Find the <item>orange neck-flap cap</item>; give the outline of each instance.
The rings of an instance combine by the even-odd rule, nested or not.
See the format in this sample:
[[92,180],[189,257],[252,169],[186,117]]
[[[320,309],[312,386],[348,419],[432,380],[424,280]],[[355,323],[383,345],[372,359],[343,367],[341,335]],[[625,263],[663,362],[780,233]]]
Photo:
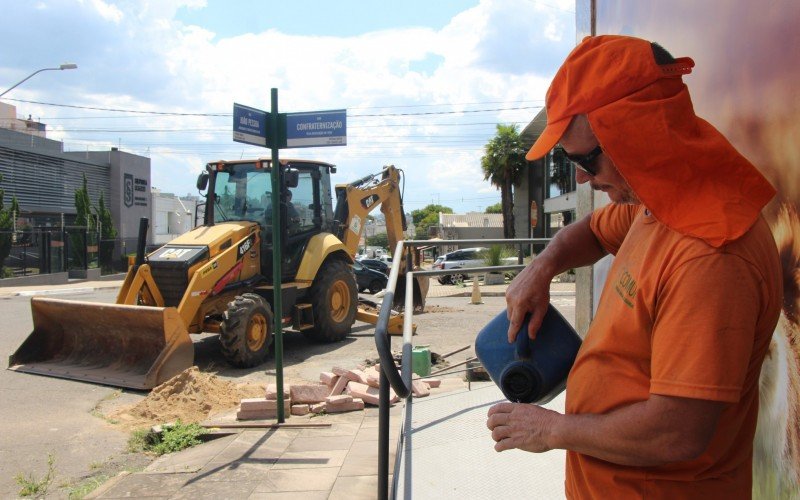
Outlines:
[[547,126],[525,157],[531,161],[542,157],[554,147],[569,124],[574,115],[583,114],[618,100],[661,79],[678,77],[690,73],[695,64],[691,58],[679,58],[671,65],[657,65],[649,41],[625,36],[605,35],[585,38],[568,56],[554,78],[546,94]]
[[587,113],[592,130],[605,152],[640,200],[658,220],[677,232],[702,239],[712,246],[719,247],[742,236],[754,223],[763,207],[775,195],[775,190],[753,165],[746,159],[711,125],[695,115],[687,87],[680,76],[690,73],[695,63],[689,58],[678,58],[673,64],[657,65],[650,41],[631,37],[607,35],[586,38],[571,53],[554,78],[547,95],[548,126],[526,156],[530,160],[543,156],[559,141],[574,115]]

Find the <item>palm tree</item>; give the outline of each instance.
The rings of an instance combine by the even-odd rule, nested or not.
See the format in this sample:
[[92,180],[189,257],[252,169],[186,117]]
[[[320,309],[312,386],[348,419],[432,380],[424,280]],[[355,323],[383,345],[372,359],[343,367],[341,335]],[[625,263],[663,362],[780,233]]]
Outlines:
[[497,124],[496,128],[497,132],[495,137],[490,140],[485,147],[486,153],[481,159],[481,165],[484,175],[484,180],[490,180],[491,184],[499,188],[501,192],[501,202],[503,218],[503,230],[504,238],[515,238],[513,210],[513,186],[518,184],[521,179],[522,170],[526,165],[524,148],[516,125],[509,125]]

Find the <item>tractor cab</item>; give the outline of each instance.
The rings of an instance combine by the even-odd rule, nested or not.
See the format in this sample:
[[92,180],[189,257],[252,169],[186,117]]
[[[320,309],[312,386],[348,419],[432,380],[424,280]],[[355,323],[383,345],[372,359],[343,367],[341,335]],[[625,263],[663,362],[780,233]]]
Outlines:
[[[198,179],[198,189],[208,188],[204,222],[206,226],[218,225],[233,221],[248,221],[258,224],[260,228],[262,274],[268,279],[272,279],[273,225],[278,224],[283,250],[282,281],[293,280],[310,238],[324,231],[331,231],[333,216],[330,187],[330,173],[335,171],[335,167],[328,163],[297,160],[280,161],[280,189],[274,193],[271,178],[272,162],[266,159],[253,160],[209,163]],[[273,215],[273,199],[276,195],[280,201],[280,218]]]

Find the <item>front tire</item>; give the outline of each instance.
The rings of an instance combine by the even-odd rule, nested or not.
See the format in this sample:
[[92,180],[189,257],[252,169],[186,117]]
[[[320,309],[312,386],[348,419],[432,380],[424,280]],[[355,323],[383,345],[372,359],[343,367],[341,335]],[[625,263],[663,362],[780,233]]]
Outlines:
[[371,282],[368,288],[369,292],[374,295],[384,289],[384,287],[381,281],[376,279]]
[[232,366],[239,368],[250,368],[260,365],[268,355],[272,340],[272,331],[273,315],[270,307],[262,297],[253,293],[245,293],[229,303],[220,327],[220,338],[223,355]]
[[339,259],[335,259],[324,262],[315,279],[310,291],[311,300],[315,326],[311,329],[302,331],[311,339],[323,342],[334,342],[343,340],[350,332],[355,320],[358,299],[358,295],[355,277],[349,263]]

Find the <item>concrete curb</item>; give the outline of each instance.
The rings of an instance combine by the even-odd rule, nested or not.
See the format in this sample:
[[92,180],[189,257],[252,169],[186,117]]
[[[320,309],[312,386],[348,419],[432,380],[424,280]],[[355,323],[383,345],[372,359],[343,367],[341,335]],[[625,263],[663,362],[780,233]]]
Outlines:
[[59,295],[77,293],[88,293],[97,289],[93,287],[86,287],[84,288],[54,289],[46,290],[20,291],[12,294],[15,296],[24,296],[47,295]]
[[87,286],[68,286],[62,285],[49,288],[10,289],[0,288],[0,299],[18,296],[22,296],[27,297],[39,295],[59,295],[79,293],[89,293],[96,290],[113,288],[118,289],[122,284],[110,281],[107,285],[101,282]]

